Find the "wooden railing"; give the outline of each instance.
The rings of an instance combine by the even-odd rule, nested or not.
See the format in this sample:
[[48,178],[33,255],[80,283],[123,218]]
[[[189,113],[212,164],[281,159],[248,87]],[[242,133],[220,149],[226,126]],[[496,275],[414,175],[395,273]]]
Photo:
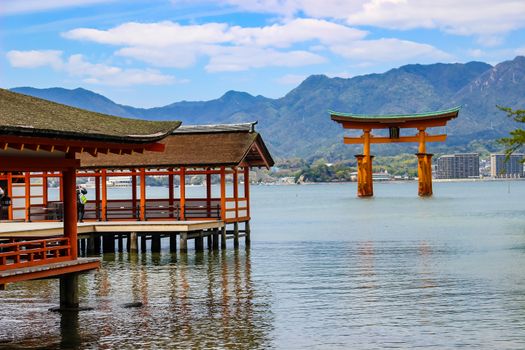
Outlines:
[[52,238],[37,240],[30,240],[6,243],[0,243],[0,271],[8,269],[27,267],[46,264],[63,261],[72,260],[71,253],[71,248],[69,238],[59,237],[61,238]]
[[[147,199],[145,209],[145,220],[178,220],[221,219],[221,200],[218,198],[187,198],[183,209],[180,204],[180,200],[176,199],[170,204],[169,199]],[[89,220],[100,220],[105,216],[107,220],[139,220],[140,216],[140,201],[136,200],[134,205],[133,200],[125,199],[113,199],[108,200],[105,207],[97,206],[96,201],[89,201],[85,206],[85,212],[84,219]],[[225,201],[225,221],[230,222],[249,220],[249,207],[247,198],[227,198]],[[49,202],[46,208],[32,206],[30,212],[31,221],[49,221],[62,219],[62,202]]]

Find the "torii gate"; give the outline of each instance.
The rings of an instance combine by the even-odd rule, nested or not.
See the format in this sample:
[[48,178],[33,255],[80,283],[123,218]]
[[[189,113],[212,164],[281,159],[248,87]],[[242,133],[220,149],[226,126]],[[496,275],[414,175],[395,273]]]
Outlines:
[[[418,159],[419,196],[432,196],[432,182],[431,159],[433,154],[426,153],[426,142],[445,142],[447,134],[430,135],[426,132],[426,128],[446,126],[448,121],[457,117],[461,107],[456,107],[450,109],[426,113],[393,115],[368,115],[345,113],[330,111],[331,119],[341,124],[346,129],[361,129],[364,133],[359,137],[344,137],[344,144],[363,144],[363,154],[356,155],[358,167],[358,197],[365,197],[373,196],[372,165],[372,157],[370,151],[370,144],[409,142],[419,142],[419,147],[417,155]],[[418,134],[411,136],[400,136],[400,128],[414,128],[418,130]],[[379,137],[371,134],[372,129],[389,129],[389,137]]]

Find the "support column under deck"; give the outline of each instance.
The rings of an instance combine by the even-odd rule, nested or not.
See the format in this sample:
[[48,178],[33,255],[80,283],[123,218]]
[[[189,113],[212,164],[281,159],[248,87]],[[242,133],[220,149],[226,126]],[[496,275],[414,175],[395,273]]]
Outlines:
[[136,232],[131,232],[129,235],[129,252],[132,253],[137,253],[138,251],[138,237]]
[[78,309],[79,305],[78,275],[77,273],[70,274],[64,275],[59,278],[60,288],[60,310],[74,309]]
[[154,252],[160,252],[161,250],[161,234],[159,233],[154,233],[152,234],[151,243],[151,251]]
[[183,253],[187,253],[188,248],[187,247],[187,232],[181,232],[180,235],[180,252]]

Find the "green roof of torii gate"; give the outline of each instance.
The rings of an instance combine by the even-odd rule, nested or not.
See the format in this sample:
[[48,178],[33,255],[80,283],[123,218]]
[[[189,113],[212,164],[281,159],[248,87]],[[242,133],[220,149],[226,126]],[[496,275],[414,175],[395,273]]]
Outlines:
[[434,119],[439,119],[443,118],[452,119],[457,117],[461,106],[448,109],[423,113],[407,114],[395,114],[377,115],[345,113],[328,110],[333,121],[343,122],[345,121],[350,122],[368,122],[379,123],[383,122],[386,123],[399,122],[423,120]]

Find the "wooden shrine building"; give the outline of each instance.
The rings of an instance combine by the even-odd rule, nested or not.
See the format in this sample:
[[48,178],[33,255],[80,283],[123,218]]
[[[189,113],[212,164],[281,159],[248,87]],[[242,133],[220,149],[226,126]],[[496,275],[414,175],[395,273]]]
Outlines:
[[[85,154],[81,157],[81,171],[77,176],[95,179],[95,199],[88,202],[86,218],[98,220],[125,219],[144,220],[202,220],[210,219],[221,220],[227,224],[234,224],[236,230],[238,222],[244,222],[247,226],[250,219],[250,167],[271,167],[274,162],[259,133],[255,131],[255,123],[238,124],[182,126],[160,142],[165,148],[164,153],[152,154],[137,154],[122,156],[110,154],[95,157]],[[121,177],[130,179],[131,193],[130,198],[107,198],[107,184],[108,178],[117,179]],[[147,198],[146,184],[149,176],[167,179],[167,186],[160,196]],[[199,177],[204,186],[192,186],[193,193],[188,193],[191,180]],[[137,183],[140,189],[137,193]]]
[[[163,151],[166,146],[157,142],[172,133],[181,122],[154,122],[115,117],[83,110],[0,89],[0,185],[9,197],[13,188],[22,180],[25,191],[24,197],[29,196],[31,185],[30,174],[58,173],[62,184],[60,192],[62,203],[63,236],[38,239],[28,239],[18,236],[0,240],[0,286],[13,282],[41,278],[60,277],[61,307],[78,307],[77,273],[98,268],[99,264],[98,259],[79,259],[77,243],[77,214],[76,173],[81,164],[78,156],[84,154],[95,157],[101,154],[111,154],[117,155],[140,153],[147,151]],[[9,202],[3,201],[4,207],[2,211],[6,219],[12,219],[13,212],[12,208],[20,199],[13,196]]]
[[[426,113],[390,115],[368,115],[345,113],[330,111],[332,120],[341,124],[344,129],[362,130],[363,134],[359,137],[344,137],[344,144],[363,144],[363,154],[356,155],[358,168],[358,197],[365,197],[373,196],[372,167],[372,161],[373,157],[370,152],[370,145],[384,143],[417,142],[419,146],[417,155],[418,159],[418,179],[419,183],[418,192],[420,196],[432,196],[432,177],[431,162],[432,154],[426,152],[426,142],[444,142],[447,134],[429,135],[426,130],[433,127],[445,127],[448,121],[457,117],[461,107],[456,107],[450,109]],[[388,136],[384,137],[372,135],[372,129],[388,129]],[[401,135],[401,129],[416,129],[417,133],[413,135]]]

